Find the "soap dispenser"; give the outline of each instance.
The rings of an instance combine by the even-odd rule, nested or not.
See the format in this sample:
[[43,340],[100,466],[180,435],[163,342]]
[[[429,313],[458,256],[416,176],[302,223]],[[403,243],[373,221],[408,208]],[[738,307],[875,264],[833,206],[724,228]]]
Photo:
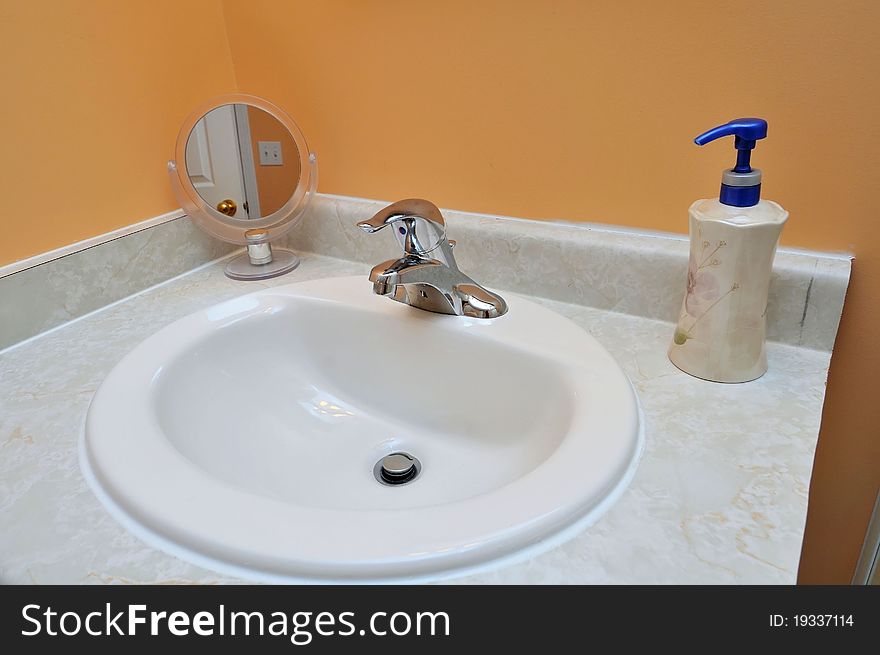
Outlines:
[[714,128],[695,138],[695,143],[701,146],[722,137],[733,136],[737,155],[735,167],[723,171],[720,198],[696,200],[689,208],[690,250],[686,292],[668,355],[673,364],[683,371],[699,378],[719,382],[746,382],[762,376],[767,370],[765,346],[766,312],[772,264],[780,235],[789,213],[776,203],[760,198],[762,171],[751,167],[750,156],[757,142],[767,136],[767,121],[757,118],[741,118]]

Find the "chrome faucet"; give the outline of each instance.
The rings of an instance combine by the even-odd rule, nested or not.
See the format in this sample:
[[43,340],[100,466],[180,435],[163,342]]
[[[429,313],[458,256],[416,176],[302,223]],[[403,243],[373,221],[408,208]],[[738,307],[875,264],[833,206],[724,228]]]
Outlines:
[[496,318],[507,312],[507,305],[503,298],[479,285],[459,270],[453,255],[454,241],[447,240],[444,220],[438,208],[430,201],[419,199],[408,199],[396,202],[381,210],[368,220],[360,222],[356,226],[368,233],[374,233],[390,225],[404,250],[404,256],[398,259],[389,260],[374,266],[369,275],[375,293],[416,308],[437,313],[482,318]]

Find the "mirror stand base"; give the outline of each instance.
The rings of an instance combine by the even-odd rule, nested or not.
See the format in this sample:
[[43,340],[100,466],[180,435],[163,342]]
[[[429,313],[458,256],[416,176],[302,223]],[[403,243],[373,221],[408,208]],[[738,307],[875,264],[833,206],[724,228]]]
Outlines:
[[298,267],[300,260],[293,251],[281,248],[274,248],[272,252],[273,260],[267,263],[256,265],[252,264],[247,252],[235,257],[228,262],[225,269],[225,273],[227,277],[238,280],[263,280],[279,276],[287,273]]

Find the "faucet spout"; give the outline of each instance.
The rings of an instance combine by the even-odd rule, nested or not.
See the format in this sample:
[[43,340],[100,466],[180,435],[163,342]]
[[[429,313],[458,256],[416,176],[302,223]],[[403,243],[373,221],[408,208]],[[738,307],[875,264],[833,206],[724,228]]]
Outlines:
[[507,312],[507,303],[501,296],[497,295],[476,284],[468,283],[461,283],[454,286],[454,291],[460,300],[463,314],[474,318],[497,318]]
[[384,296],[393,295],[397,285],[390,283],[387,277],[382,277],[373,282],[373,290],[374,294]]

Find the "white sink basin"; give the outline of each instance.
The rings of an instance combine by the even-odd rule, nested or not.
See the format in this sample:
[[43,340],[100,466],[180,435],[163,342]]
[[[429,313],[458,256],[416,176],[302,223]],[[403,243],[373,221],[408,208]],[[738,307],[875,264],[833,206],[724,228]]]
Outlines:
[[[372,294],[370,282],[361,276],[297,283],[246,295],[183,318],[144,341],[112,370],[93,398],[81,447],[81,468],[101,500],[123,524],[151,544],[203,566],[256,580],[367,582],[425,581],[460,574],[546,549],[595,520],[623,491],[635,468],[642,441],[637,402],[629,382],[614,360],[590,335],[570,321],[530,301],[508,296],[509,313],[495,320],[482,320],[426,313]],[[423,465],[417,479],[397,487],[378,483],[373,466],[386,455],[400,451],[414,455]]]

